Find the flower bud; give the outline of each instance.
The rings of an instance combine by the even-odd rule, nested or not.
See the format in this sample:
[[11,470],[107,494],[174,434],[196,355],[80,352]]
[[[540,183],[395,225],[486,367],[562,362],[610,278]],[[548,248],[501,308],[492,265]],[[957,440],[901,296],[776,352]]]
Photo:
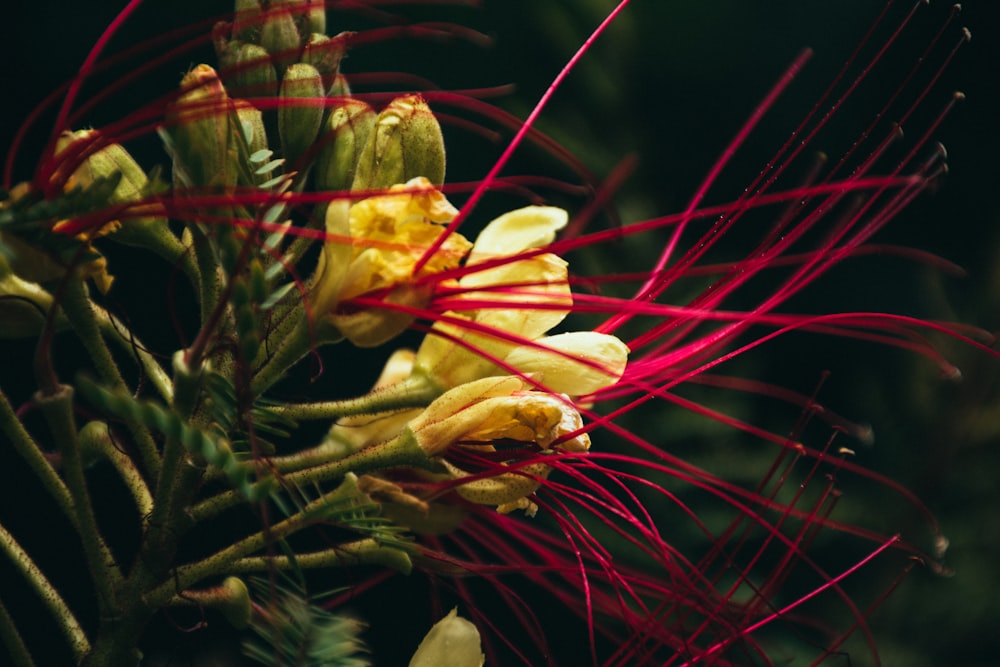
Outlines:
[[[53,304],[53,297],[37,283],[27,281],[16,275],[4,255],[0,253],[0,323],[0,339],[10,339],[30,337],[40,333],[45,322],[47,315]],[[3,239],[4,245],[8,239]]]
[[339,66],[344,54],[348,33],[342,33],[333,38],[314,32],[309,37],[304,47],[300,62],[314,66],[323,78],[324,88],[328,93],[334,84],[339,71]]
[[375,124],[375,112],[368,104],[355,98],[346,98],[331,111],[322,136],[315,170],[316,186],[318,190],[329,191],[344,191],[349,190],[354,179],[361,153]]
[[[268,141],[262,113],[259,109],[244,100],[235,100],[234,104],[237,116],[244,134],[244,138],[247,139],[247,147],[250,155],[268,148]],[[269,174],[260,175],[263,180],[271,177]]]
[[174,162],[174,178],[182,184],[195,187],[218,186],[232,186],[236,184],[238,170],[230,159],[230,132],[234,129],[231,116],[233,108],[232,103],[214,69],[204,64],[196,67],[184,77],[181,84],[182,92],[166,111],[167,130],[171,139],[170,148]]
[[[411,420],[407,429],[428,457],[440,457],[452,446],[468,446],[479,452],[496,452],[492,442],[502,441],[508,449],[512,443],[520,443],[538,453],[548,451],[556,442],[562,451],[585,452],[590,448],[590,437],[581,431],[583,423],[579,414],[566,397],[538,391],[527,391],[524,382],[517,376],[484,378],[455,387],[434,400],[419,416]],[[532,515],[536,508],[526,497],[536,490],[551,468],[547,464],[538,462],[519,465],[516,470],[477,477],[456,487],[456,493],[472,502],[497,506],[501,513],[523,508]],[[442,464],[454,479],[463,479],[472,475],[443,459]],[[509,463],[500,461],[497,465],[505,468]]]
[[222,71],[233,94],[239,97],[272,97],[278,92],[278,78],[271,57],[265,49],[257,44],[243,43],[237,47],[231,65]]
[[248,589],[243,580],[234,576],[229,576],[222,582],[215,608],[222,613],[232,626],[237,629],[244,629],[249,625],[252,614],[252,605]]
[[308,151],[317,137],[324,114],[323,87],[319,72],[312,65],[297,63],[288,68],[281,83],[279,97],[282,103],[278,110],[278,129],[284,156],[289,163],[293,164]]
[[322,35],[326,34],[326,0],[307,0],[306,4],[308,8],[306,25],[309,32]]
[[[147,194],[149,182],[146,174],[130,154],[120,145],[115,143],[102,145],[99,133],[93,129],[74,132],[65,132],[57,142],[56,155],[64,153],[73,143],[86,142],[84,149],[86,155],[69,179],[66,185],[87,188],[99,180],[120,174],[118,182],[108,201],[111,206],[140,202]],[[154,202],[125,212],[129,214],[122,226],[115,220],[106,231],[116,230],[114,238],[118,242],[145,247],[149,244],[149,236],[158,236],[166,231],[167,221],[160,206]],[[140,211],[147,211],[153,215],[133,215]]]
[[444,182],[445,166],[445,149],[441,129],[436,118],[420,95],[409,95],[394,99],[379,115],[373,131],[369,137],[359,162],[353,186],[354,190],[374,190],[405,182],[416,177],[423,177],[432,183],[439,185]]
[[422,641],[409,663],[409,667],[482,667],[485,661],[485,656],[482,651],[479,634],[474,624],[467,620],[457,616],[457,607],[434,625]]
[[263,11],[259,0],[235,0],[234,16],[232,27],[232,34],[235,39],[248,42],[255,42],[259,40],[261,29],[261,19]]
[[263,18],[261,25],[259,42],[274,59],[278,65],[279,73],[283,73],[288,66],[297,61],[303,42],[303,36],[299,29],[296,19],[298,15],[295,11],[296,6],[300,5],[303,0],[272,0]]

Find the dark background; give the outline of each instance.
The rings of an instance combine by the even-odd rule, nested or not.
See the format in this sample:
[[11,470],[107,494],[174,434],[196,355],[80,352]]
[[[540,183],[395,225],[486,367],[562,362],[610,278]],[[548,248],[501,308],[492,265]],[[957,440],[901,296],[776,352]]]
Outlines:
[[[780,104],[735,159],[718,186],[720,202],[737,194],[823,90],[883,6],[881,2],[854,0],[840,2],[712,0],[694,3],[635,0],[560,90],[538,125],[571,148],[600,177],[627,153],[639,156],[639,166],[620,196],[622,218],[629,221],[680,209],[742,121],[801,49],[810,46],[816,53]],[[962,383],[942,381],[927,361],[870,346],[811,338],[790,342],[763,372],[773,380],[809,394],[824,370],[833,373],[823,390],[823,402],[852,418],[873,424],[877,445],[864,453],[863,463],[905,483],[934,510],[952,544],[946,560],[956,574],[945,579],[919,567],[872,620],[888,665],[991,665],[1000,660],[1000,607],[995,599],[1000,587],[1000,505],[996,487],[1000,418],[994,386],[1000,361],[940,339],[945,355],[964,371]],[[928,318],[970,322],[991,331],[998,328],[1000,213],[996,192],[1000,99],[998,84],[1000,9],[993,0],[970,0],[942,41],[949,46],[958,39],[958,25],[969,25],[974,35],[927,97],[926,110],[941,109],[954,89],[968,96],[935,135],[948,148],[950,172],[938,191],[924,196],[877,239],[927,249],[967,269],[967,277],[954,277],[924,265],[892,260],[836,274],[836,283],[813,294],[830,300],[823,309],[887,309]],[[516,83],[517,91],[499,103],[522,117],[583,38],[611,8],[611,3],[586,0],[496,0],[478,8],[428,9],[428,16],[448,15],[495,38],[493,46],[397,37],[383,46],[360,49],[344,63],[347,71],[417,71],[448,89]],[[110,2],[77,3],[41,1],[20,8],[22,14],[0,26],[0,48],[6,62],[0,116],[0,145],[7,146],[24,115],[60,82],[73,75],[90,46],[120,7]],[[228,9],[227,2],[149,2],[111,43],[108,53]],[[165,92],[193,64],[214,58],[206,44],[158,69],[96,109],[83,123],[104,124],[156,93]],[[949,14],[947,4],[919,10],[899,49],[914,58]],[[453,148],[451,174],[474,178],[496,153],[493,146],[473,142]],[[838,150],[868,120],[861,109],[847,114],[823,139]],[[46,116],[18,155],[16,176],[24,179],[52,118]],[[906,530],[915,520],[901,512],[884,516],[884,531]],[[859,494],[849,512],[878,512]],[[895,25],[911,3],[895,3],[888,23]],[[83,99],[114,78],[113,74],[85,90]],[[347,18],[344,27],[356,27],[368,19]],[[527,158],[545,162],[544,154],[528,151]],[[329,32],[340,29],[331,15]]]

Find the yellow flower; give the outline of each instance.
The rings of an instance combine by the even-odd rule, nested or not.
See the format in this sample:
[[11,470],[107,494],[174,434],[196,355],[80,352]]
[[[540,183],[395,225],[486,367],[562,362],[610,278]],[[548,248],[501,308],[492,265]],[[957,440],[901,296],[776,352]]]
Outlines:
[[[491,222],[477,238],[465,266],[472,270],[458,281],[458,300],[470,301],[470,309],[445,312],[445,318],[467,320],[468,326],[438,321],[417,352],[415,368],[443,388],[454,387],[479,378],[504,372],[494,359],[525,374],[529,374],[553,391],[583,396],[615,383],[621,377],[627,361],[628,349],[617,337],[593,332],[577,332],[545,337],[545,333],[562,322],[571,310],[573,301],[568,279],[567,263],[555,254],[544,253],[521,259],[504,260],[551,243],[568,221],[567,212],[553,207],[528,206],[503,215]],[[487,301],[490,307],[478,307]]]
[[371,296],[389,304],[401,304],[416,308],[427,306],[433,287],[416,285],[417,278],[454,268],[469,251],[471,244],[459,234],[452,234],[415,276],[413,267],[444,231],[444,225],[457,216],[457,211],[426,178],[417,177],[404,184],[391,187],[388,193],[364,199],[351,206],[342,201],[334,201],[328,208],[326,220],[328,239],[318,266],[312,294],[313,315],[325,318],[353,343],[362,347],[376,346],[401,333],[412,322],[413,316],[399,311],[368,306],[353,306],[344,303],[356,297]]
[[[429,457],[440,457],[453,447],[466,447],[481,452],[497,452],[494,442],[520,443],[527,447],[548,453],[556,443],[561,451],[586,452],[590,447],[590,437],[581,431],[583,425],[579,414],[566,396],[530,390],[522,379],[514,376],[482,378],[451,389],[434,401],[418,416],[409,422],[407,430]],[[536,507],[526,498],[538,488],[551,469],[548,465],[538,462],[520,466],[514,471],[471,480],[455,488],[459,495],[475,503],[493,505],[502,513],[522,508],[532,515]],[[455,480],[469,477],[470,473],[443,459],[441,464]]]

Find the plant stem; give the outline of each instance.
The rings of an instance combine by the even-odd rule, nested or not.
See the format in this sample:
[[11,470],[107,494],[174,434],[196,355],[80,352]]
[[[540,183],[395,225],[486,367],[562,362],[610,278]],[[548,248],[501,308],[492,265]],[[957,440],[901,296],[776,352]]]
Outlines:
[[152,514],[154,506],[152,496],[144,478],[136,467],[132,458],[118,448],[111,437],[110,428],[106,423],[94,421],[87,424],[81,430],[79,437],[82,445],[85,440],[89,448],[93,448],[94,453],[109,461],[119,474],[132,496],[139,514],[144,519]]
[[9,656],[13,662],[14,667],[35,667],[35,663],[21,637],[5,605],[0,601],[0,639],[7,650]]
[[284,555],[244,557],[235,561],[226,569],[234,574],[268,571],[272,569],[285,570],[295,567],[305,569],[365,565],[379,565],[389,567],[405,574],[410,572],[412,565],[406,552],[398,548],[383,545],[373,538],[366,538],[318,552],[296,554],[294,559]]
[[293,404],[274,406],[269,409],[280,416],[299,421],[310,420],[332,420],[347,416],[383,413],[409,408],[425,407],[443,392],[421,375],[413,375],[402,381],[374,391],[363,396],[350,399],[302,404]]
[[[233,564],[247,556],[264,548],[269,541],[280,540],[313,523],[316,515],[322,508],[335,502],[344,495],[344,490],[338,487],[305,505],[299,512],[265,530],[260,531],[198,562],[178,568],[174,579],[161,585],[144,597],[145,603],[149,606],[155,608],[167,603],[176,592],[195,585],[206,578],[232,572]],[[371,552],[371,544],[355,554],[360,555]],[[381,547],[376,541],[372,540],[372,544]]]
[[42,485],[73,525],[78,528],[76,514],[73,507],[73,499],[63,480],[56,473],[38,445],[24,428],[13,409],[5,393],[0,390],[0,429],[38,478]]
[[[124,380],[100,333],[99,319],[89,298],[85,283],[80,278],[68,282],[61,305],[66,315],[91,358],[98,372],[110,388],[124,390],[131,393]],[[155,475],[159,469],[160,459],[158,450],[150,432],[144,425],[133,419],[124,420],[133,438],[144,468],[148,474]]]
[[40,597],[45,605],[57,620],[59,626],[65,635],[78,662],[90,651],[90,644],[81,626],[63,599],[30,557],[21,547],[14,537],[0,523],[0,547],[10,558],[18,570]]
[[103,616],[110,615],[114,605],[113,591],[123,581],[121,572],[113,556],[101,537],[88,492],[72,409],[73,388],[62,384],[57,395],[36,394],[35,400],[46,419],[61,454],[67,487],[73,499],[73,509],[76,516],[75,524],[83,546],[83,552],[94,585],[99,610]]
[[[350,472],[361,474],[369,471],[404,466],[418,467],[433,470],[437,469],[436,465],[423,451],[412,437],[400,437],[389,441],[368,447],[341,459],[282,476],[283,484],[293,487],[301,485],[339,479]],[[241,491],[231,490],[201,502],[189,510],[189,515],[194,522],[202,521],[242,502],[246,498]],[[264,483],[259,481],[255,486]]]
[[112,340],[121,346],[123,350],[134,358],[164,400],[169,403],[172,399],[173,387],[169,376],[160,364],[122,322],[102,308],[97,308],[96,313],[102,334],[108,339]]

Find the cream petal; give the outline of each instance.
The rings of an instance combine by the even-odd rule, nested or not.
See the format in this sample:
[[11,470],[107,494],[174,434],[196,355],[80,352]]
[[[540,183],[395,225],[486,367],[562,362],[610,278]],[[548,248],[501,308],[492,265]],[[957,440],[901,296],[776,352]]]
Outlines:
[[565,227],[568,222],[568,212],[555,207],[537,206],[529,206],[503,214],[488,224],[479,235],[469,256],[467,264],[471,265],[498,257],[509,256],[531,249],[543,247],[554,240],[556,232]]
[[515,348],[504,359],[505,363],[526,374],[531,374],[542,382],[546,388],[556,392],[582,396],[612,385],[620,379],[625,369],[629,351],[627,346],[617,337],[590,331],[581,331],[548,336],[536,340],[537,345],[526,345]]

